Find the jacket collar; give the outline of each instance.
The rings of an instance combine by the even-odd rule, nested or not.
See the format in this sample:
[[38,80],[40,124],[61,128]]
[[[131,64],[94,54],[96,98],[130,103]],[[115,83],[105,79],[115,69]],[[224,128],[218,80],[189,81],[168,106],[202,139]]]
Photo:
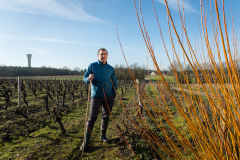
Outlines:
[[98,64],[102,66],[106,65],[107,63],[107,62],[104,64],[102,64],[98,59]]

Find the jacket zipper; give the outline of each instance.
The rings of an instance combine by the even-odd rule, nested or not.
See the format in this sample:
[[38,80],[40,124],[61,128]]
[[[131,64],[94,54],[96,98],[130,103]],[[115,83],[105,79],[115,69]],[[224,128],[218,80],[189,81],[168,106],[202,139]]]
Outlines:
[[[104,66],[102,66],[103,75],[102,73],[103,77],[103,80],[102,78],[104,93],[105,91],[105,80],[104,82],[105,78]],[[105,94],[106,94],[106,93],[105,92]]]

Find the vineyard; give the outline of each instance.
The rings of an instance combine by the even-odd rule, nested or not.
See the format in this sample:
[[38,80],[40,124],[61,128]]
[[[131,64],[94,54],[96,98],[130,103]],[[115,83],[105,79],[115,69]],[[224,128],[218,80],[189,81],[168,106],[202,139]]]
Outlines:
[[[165,158],[169,157],[163,148],[159,147],[159,142],[164,146],[171,147],[168,138],[176,142],[180,143],[176,135],[169,125],[164,116],[171,117],[173,116],[176,120],[175,125],[184,130],[188,127],[183,123],[185,122],[179,114],[174,104],[168,95],[168,92],[163,93],[162,89],[158,87],[157,82],[146,83],[143,81],[138,82],[138,86],[132,81],[128,81],[118,80],[118,93],[115,101],[110,119],[110,124],[107,135],[110,139],[108,144],[101,143],[99,138],[100,132],[101,115],[99,115],[95,125],[91,139],[89,151],[85,152],[83,156],[79,149],[84,137],[84,124],[87,105],[88,85],[84,84],[82,80],[57,80],[9,79],[1,79],[1,110],[1,114],[0,132],[1,136],[0,159],[111,159],[115,158],[126,159],[132,159],[136,158],[147,159],[161,158],[161,153]],[[164,97],[168,107],[160,109],[156,109],[152,104],[156,103]],[[177,99],[183,98],[183,95],[172,89]],[[142,96],[147,96],[150,101],[141,99],[138,95],[140,92]],[[156,121],[161,124],[161,127],[155,126]],[[154,141],[154,146],[150,145],[149,140]],[[156,151],[153,147],[157,147]],[[21,94],[21,99],[18,98]]]
[[[21,78],[15,79],[0,79],[0,159],[110,159],[149,159],[153,160],[164,159],[206,159],[223,160],[227,159],[236,160],[240,159],[240,85],[239,57],[237,35],[234,31],[234,18],[231,14],[232,21],[233,41],[229,39],[225,14],[224,4],[216,0],[207,5],[200,1],[201,20],[199,21],[200,39],[195,44],[189,38],[189,32],[186,27],[184,9],[183,11],[178,7],[181,25],[180,29],[176,27],[170,11],[168,1],[165,0],[167,15],[167,22],[171,47],[170,51],[166,46],[163,34],[158,17],[153,0],[152,3],[166,55],[169,60],[172,73],[171,77],[162,74],[162,68],[155,56],[154,47],[144,22],[140,0],[138,8],[134,0],[134,4],[139,25],[143,38],[154,65],[155,72],[159,75],[151,79],[149,72],[148,82],[135,80],[135,72],[128,66],[129,76],[121,75],[124,80],[118,80],[117,96],[113,106],[107,136],[111,140],[105,145],[99,139],[100,131],[101,115],[99,115],[93,130],[90,142],[90,149],[82,155],[79,149],[83,141],[88,94],[88,85],[84,84],[82,80],[66,80],[56,79],[52,80],[28,79]],[[211,14],[213,31],[209,33],[207,24],[209,12]],[[118,40],[126,63],[124,51],[117,31]],[[169,51],[173,52],[173,58],[171,61]],[[216,12],[214,17],[213,14],[214,6]],[[181,64],[180,57],[185,61]],[[233,42],[233,48],[228,44]],[[223,16],[219,16],[219,10]],[[209,37],[213,37],[211,42]],[[131,82],[128,77],[131,76]]]
[[[0,145],[0,155],[1,159],[13,159],[17,158],[24,159],[36,159],[40,158],[61,159],[73,159],[81,157],[81,153],[79,148],[83,140],[84,122],[87,105],[88,85],[81,80],[57,80],[23,79],[1,79],[0,82],[0,120],[0,136],[1,140]],[[117,144],[116,152],[124,157],[127,157],[132,154],[126,150],[125,144],[118,130],[119,128],[122,134],[136,138],[139,136],[135,133],[130,136],[129,133],[131,126],[127,120],[126,114],[121,106],[120,101],[125,105],[129,105],[129,103],[136,103],[137,97],[136,90],[131,81],[126,81],[118,80],[118,98],[116,98],[112,113],[112,117],[115,119],[114,123],[116,124],[117,128],[113,124],[109,128],[108,134],[110,139],[110,143],[108,148]],[[93,150],[91,150],[84,155],[87,157],[95,157],[104,156],[117,157],[112,152],[102,155],[102,150],[105,150],[101,143],[97,143],[99,136],[101,115],[99,115],[94,129],[94,133],[91,140],[94,144]],[[140,82],[143,88],[144,86],[144,82]]]

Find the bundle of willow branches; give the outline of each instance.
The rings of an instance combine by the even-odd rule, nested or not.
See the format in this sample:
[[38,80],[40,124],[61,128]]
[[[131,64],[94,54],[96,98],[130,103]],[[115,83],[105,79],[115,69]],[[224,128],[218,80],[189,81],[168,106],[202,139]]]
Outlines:
[[[165,44],[157,14],[153,3],[154,9],[165,51],[171,65],[172,70],[176,79],[176,83],[175,87],[178,91],[174,93],[172,88],[165,80],[162,74],[161,69],[156,60],[152,44],[144,23],[142,13],[140,1],[139,2],[139,10],[137,9],[135,0],[134,1],[135,7],[140,28],[148,51],[154,64],[155,70],[159,74],[159,78],[157,82],[158,91],[154,90],[151,96],[147,95],[144,90],[140,89],[139,94],[144,108],[154,123],[155,127],[159,129],[164,137],[164,142],[152,128],[147,121],[145,121],[140,112],[139,121],[142,125],[135,125],[141,135],[152,148],[161,158],[184,159],[240,159],[240,126],[239,122],[240,116],[239,111],[240,101],[239,66],[238,68],[239,59],[237,42],[233,27],[233,46],[232,51],[230,48],[224,8],[224,0],[223,1],[222,14],[223,24],[220,20],[219,10],[219,1],[214,0],[217,22],[218,23],[214,24],[212,9],[210,4],[212,23],[214,38],[214,48],[209,40],[209,33],[207,27],[207,15],[202,1],[200,0],[201,18],[200,28],[201,46],[198,53],[194,48],[188,37],[185,21],[184,12],[182,14],[179,8],[179,13],[182,26],[183,35],[187,42],[187,48],[184,46],[175,26],[170,12],[167,0],[165,0],[168,20],[169,34],[171,40],[173,55],[178,64],[171,62],[169,53]],[[176,108],[183,125],[180,126],[177,119],[172,114],[167,103],[169,98]],[[191,69],[195,76],[196,80],[196,84],[192,85],[189,81],[187,73],[184,66],[190,65]],[[174,34],[183,53],[184,65],[181,64],[173,38]],[[161,117],[170,126],[171,134],[165,128],[160,120]],[[138,86],[133,75],[129,69],[131,75],[137,89]],[[224,58],[220,56],[220,50],[223,51]],[[226,67],[224,69],[222,61],[224,59]],[[218,58],[214,57],[215,48]],[[181,83],[180,79],[184,79],[185,84]],[[151,107],[155,112],[149,112]],[[157,101],[152,101],[154,96]],[[132,121],[130,115],[128,120]],[[136,154],[132,151],[135,156],[139,158]],[[180,67],[177,70],[176,66]]]

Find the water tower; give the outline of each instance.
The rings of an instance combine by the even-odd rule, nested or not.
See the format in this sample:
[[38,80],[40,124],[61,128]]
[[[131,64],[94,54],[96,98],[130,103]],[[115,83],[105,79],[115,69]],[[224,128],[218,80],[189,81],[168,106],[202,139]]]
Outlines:
[[25,54],[27,55],[28,63],[28,67],[31,67],[31,60],[32,54]]

